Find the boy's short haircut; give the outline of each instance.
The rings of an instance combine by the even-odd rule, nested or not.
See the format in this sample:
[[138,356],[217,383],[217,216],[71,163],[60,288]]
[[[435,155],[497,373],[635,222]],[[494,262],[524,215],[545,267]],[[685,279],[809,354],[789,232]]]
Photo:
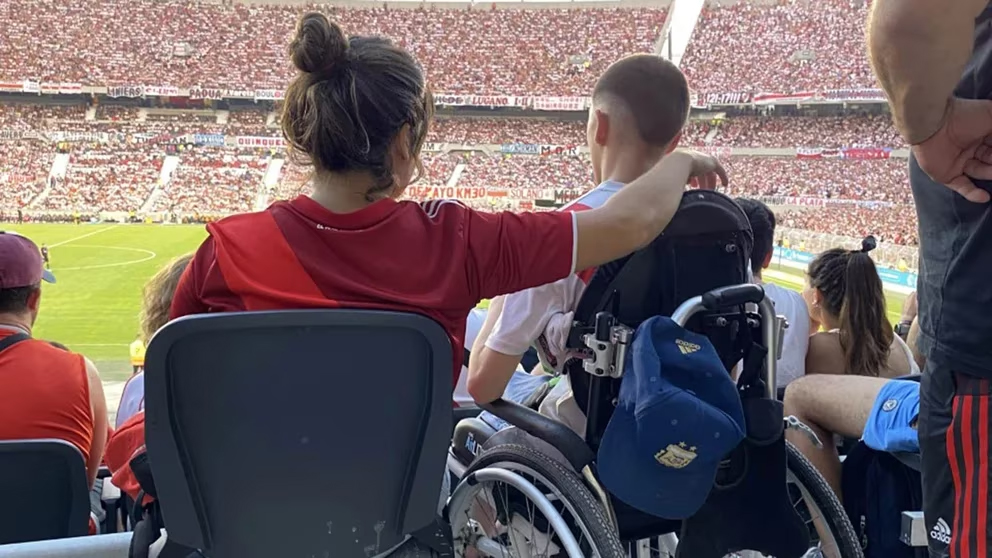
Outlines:
[[683,128],[687,120],[690,108],[690,94],[685,76],[673,63],[659,56],[648,54],[637,54],[621,59],[610,66],[597,82],[593,92],[594,103],[608,97],[621,101],[632,113],[642,140],[651,145],[662,146],[669,144]]
[[754,240],[751,257],[752,273],[760,273],[768,254],[772,252],[774,245],[774,233],[776,225],[775,215],[767,205],[759,201],[746,198],[737,198],[737,202],[748,218],[751,226]]

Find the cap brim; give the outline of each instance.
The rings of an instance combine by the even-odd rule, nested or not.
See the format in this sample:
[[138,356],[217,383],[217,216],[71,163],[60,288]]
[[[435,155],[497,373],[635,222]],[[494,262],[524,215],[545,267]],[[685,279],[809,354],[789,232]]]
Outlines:
[[56,283],[56,279],[52,272],[44,268],[42,278],[45,282],[54,284]]

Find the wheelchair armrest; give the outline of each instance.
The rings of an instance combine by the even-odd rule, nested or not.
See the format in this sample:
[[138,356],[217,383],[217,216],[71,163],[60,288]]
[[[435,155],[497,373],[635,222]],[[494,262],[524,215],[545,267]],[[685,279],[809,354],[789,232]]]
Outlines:
[[467,407],[458,407],[453,410],[454,423],[456,424],[460,421],[464,419],[477,417],[482,412],[481,408],[474,406],[469,406]]
[[909,468],[919,472],[921,469],[921,457],[919,453],[899,452],[895,452],[890,455],[892,455]]
[[536,411],[521,405],[501,399],[480,406],[485,410],[502,419],[516,427],[550,444],[559,450],[577,472],[579,472],[594,461],[595,455],[582,438],[564,424],[542,415]]

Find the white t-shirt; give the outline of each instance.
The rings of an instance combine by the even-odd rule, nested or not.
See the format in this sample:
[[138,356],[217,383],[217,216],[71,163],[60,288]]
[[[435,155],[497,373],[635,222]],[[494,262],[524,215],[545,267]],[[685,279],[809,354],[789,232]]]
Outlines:
[[[487,311],[476,308],[469,313],[466,323],[466,329],[464,341],[464,346],[465,350],[470,351],[487,317]],[[468,371],[467,367],[463,365],[453,394],[453,400],[459,406],[471,406],[475,405],[474,401],[467,391],[467,383]]]
[[805,375],[805,361],[808,350],[810,331],[810,318],[806,304],[800,293],[782,287],[771,283],[763,283],[763,287],[766,295],[774,304],[776,314],[784,316],[788,323],[788,327],[785,331],[783,338],[782,356],[778,362],[776,387],[782,388],[792,381]]
[[[532,345],[536,348],[542,364],[546,370],[560,372],[567,358],[565,347],[571,325],[572,316],[586,285],[578,273],[555,282],[511,294],[506,296],[502,312],[486,342],[489,349],[508,355],[523,355]],[[580,211],[601,207],[609,198],[624,186],[620,182],[606,181],[594,189],[562,208],[561,211]]]

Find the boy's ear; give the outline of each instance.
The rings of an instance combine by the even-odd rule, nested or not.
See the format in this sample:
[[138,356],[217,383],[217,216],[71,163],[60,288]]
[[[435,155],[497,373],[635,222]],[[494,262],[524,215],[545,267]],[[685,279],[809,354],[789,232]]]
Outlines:
[[595,116],[597,123],[594,139],[597,144],[602,146],[606,144],[609,136],[610,128],[610,122],[609,115],[599,109],[596,109]]

